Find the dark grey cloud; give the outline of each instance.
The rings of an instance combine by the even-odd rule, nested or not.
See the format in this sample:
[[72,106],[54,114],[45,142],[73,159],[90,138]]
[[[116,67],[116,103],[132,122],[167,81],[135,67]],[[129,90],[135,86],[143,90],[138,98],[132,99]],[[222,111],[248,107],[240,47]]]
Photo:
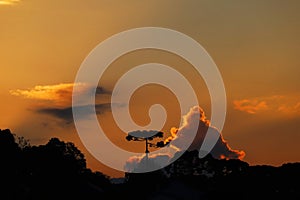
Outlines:
[[[66,123],[73,123],[73,120],[72,107],[60,108],[51,107],[49,108],[43,108],[36,110],[36,112],[42,114],[46,114],[57,118],[62,120]],[[82,116],[86,116],[92,113],[93,107],[93,105],[83,105],[85,106],[80,106],[74,107]],[[96,104],[95,106],[96,114],[102,114],[105,112],[110,110],[111,103],[104,103],[102,104]]]
[[96,93],[97,95],[106,94],[111,94],[112,92],[102,87],[98,86],[96,89]]

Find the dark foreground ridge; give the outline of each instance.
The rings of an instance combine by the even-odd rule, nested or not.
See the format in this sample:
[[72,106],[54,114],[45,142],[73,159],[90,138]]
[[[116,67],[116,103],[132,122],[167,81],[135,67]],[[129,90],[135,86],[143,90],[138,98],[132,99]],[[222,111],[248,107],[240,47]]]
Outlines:
[[8,129],[0,131],[0,199],[40,200],[57,199],[119,199],[120,196],[124,199],[215,199],[220,198],[229,199],[300,199],[300,163],[288,163],[279,167],[267,166],[250,166],[245,162],[238,160],[217,160],[209,155],[199,160],[197,151],[186,152],[177,161],[165,168],[155,172],[139,174],[127,173],[124,179],[111,179],[100,172],[93,172],[86,167],[86,161],[84,156],[73,143],[60,141],[56,138],[51,138],[47,144],[38,146],[31,146],[25,139],[15,136]]

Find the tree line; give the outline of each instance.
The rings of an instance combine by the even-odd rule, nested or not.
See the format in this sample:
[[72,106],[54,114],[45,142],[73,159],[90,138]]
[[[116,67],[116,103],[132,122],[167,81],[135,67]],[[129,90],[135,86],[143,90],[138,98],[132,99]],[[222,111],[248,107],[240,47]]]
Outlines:
[[45,145],[33,146],[25,139],[12,134],[10,130],[0,130],[0,200],[13,199],[31,200],[46,199],[117,199],[121,196],[125,199],[213,199],[220,198],[243,199],[266,198],[300,199],[300,163],[288,163],[278,167],[264,165],[258,166],[251,166],[247,163],[237,159],[232,160],[220,159],[214,159],[210,154],[200,160],[197,151],[187,151],[177,160],[170,165],[160,170],[148,173],[126,173],[122,184],[112,184],[109,176],[99,172],[94,172],[86,166],[85,156],[73,143],[61,141],[57,138],[51,138]]

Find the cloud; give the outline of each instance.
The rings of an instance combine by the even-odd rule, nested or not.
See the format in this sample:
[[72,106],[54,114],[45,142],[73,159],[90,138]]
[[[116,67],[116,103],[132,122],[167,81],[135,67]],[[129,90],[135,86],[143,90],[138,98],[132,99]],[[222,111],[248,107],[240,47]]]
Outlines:
[[[170,146],[174,151],[182,151],[182,148],[186,142],[191,138],[193,134],[191,133],[198,125],[198,130],[196,136],[188,149],[190,151],[197,150],[199,151],[208,130],[209,129],[217,135],[219,135],[217,142],[210,153],[214,158],[221,159],[242,159],[245,155],[245,151],[236,150],[232,149],[219,131],[215,128],[211,126],[209,120],[206,118],[205,113],[201,107],[197,106],[191,108],[189,112],[183,117],[183,123],[181,127],[177,128],[170,128],[171,136],[164,141],[168,143],[171,141]],[[135,170],[142,168],[145,163],[143,163],[145,158],[143,157],[130,157],[125,165],[125,169]],[[158,165],[163,163],[170,159],[169,155],[174,155],[174,152],[170,153],[166,152],[166,154],[153,155],[151,158],[151,163]],[[156,159],[159,158],[159,160]]]
[[253,100],[244,99],[239,101],[234,101],[234,108],[238,110],[246,112],[250,114],[254,114],[258,111],[267,110],[268,108],[266,101],[263,101]]
[[20,2],[20,0],[0,0],[0,5],[13,5]]
[[[205,113],[201,107],[195,105],[184,117],[184,123],[177,131],[176,137],[173,140],[171,144],[177,148],[181,150],[182,144],[184,144],[187,139],[192,135],[191,131],[196,129],[197,124],[198,126],[198,130],[196,136],[193,141],[188,150],[192,151],[193,150],[199,150],[203,142],[207,132],[209,128],[215,135],[220,135],[217,142],[210,153],[211,153],[214,158],[221,159],[225,158],[226,159],[241,159],[245,156],[245,152],[231,149],[227,141],[225,141],[222,134],[214,127],[210,126],[210,121],[206,118]],[[198,117],[200,114],[200,123],[198,125],[197,121],[199,121]]]
[[[36,112],[43,114],[51,115],[52,116],[61,119],[68,124],[73,122],[73,120],[72,107],[68,107],[64,108],[41,108],[36,110]],[[82,117],[86,117],[88,115],[92,113],[93,106],[91,105],[86,105],[84,106],[79,106],[74,109],[77,109],[78,110]],[[96,114],[102,114],[106,111],[110,109],[110,103],[106,103],[102,104],[96,104],[95,106]]]
[[[24,89],[10,90],[10,94],[15,96],[19,96],[28,99],[32,99],[36,100],[45,101],[48,103],[50,102],[56,105],[60,105],[62,106],[71,104],[72,93],[74,84],[72,83],[59,83],[61,84],[51,85],[38,85],[32,88],[26,89]],[[81,86],[84,91],[86,85],[82,84],[81,83],[80,87]]]
[[[55,117],[61,120],[65,123],[73,123],[72,108],[72,99],[74,83],[59,83],[61,84],[47,85],[38,85],[32,88],[26,89],[9,90],[11,95],[21,97],[26,99],[35,100],[34,108],[30,109],[37,113],[51,115],[49,116]],[[97,101],[96,105],[82,105],[75,107],[83,117],[88,115],[92,113],[93,106],[95,106],[96,114],[101,114],[106,111],[110,109],[110,103],[104,102],[98,103]],[[78,93],[73,95],[86,95],[88,96],[93,94],[92,88],[87,84],[79,83],[75,86],[78,87]],[[99,86],[96,89],[96,96],[99,97],[105,95],[110,94],[110,92]]]
[[[61,84],[49,85],[38,85],[32,88],[27,89],[23,89],[11,90],[9,91],[11,95],[18,96],[28,99],[36,100],[47,103],[48,106],[50,103],[56,106],[62,106],[62,107],[71,105],[73,88],[75,86],[74,83],[59,83]],[[76,85],[79,89],[78,88],[79,93],[74,95],[81,95],[87,93],[91,93],[92,91],[91,87],[87,84],[81,83],[76,84]],[[97,95],[102,94],[109,94],[110,92],[101,87],[97,87],[96,89],[96,93]]]
[[296,96],[283,96],[275,95],[277,96],[258,97],[233,101],[234,107],[234,109],[241,111],[246,112],[250,114],[254,114],[266,112],[278,113],[290,115],[300,115],[300,98]]
[[149,165],[152,165],[154,169],[155,167],[153,166],[157,166],[161,167],[166,165],[165,164],[169,162],[170,158],[170,156],[166,154],[155,154],[153,155],[148,157],[148,158],[145,156],[133,156],[128,159],[124,167],[125,170],[129,171],[140,172],[147,171],[148,168],[149,170]]

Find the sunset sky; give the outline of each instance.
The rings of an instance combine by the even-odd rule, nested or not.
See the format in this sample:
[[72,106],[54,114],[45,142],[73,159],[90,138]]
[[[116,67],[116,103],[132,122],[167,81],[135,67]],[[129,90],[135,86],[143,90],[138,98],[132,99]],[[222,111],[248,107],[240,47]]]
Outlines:
[[[280,165],[284,163],[300,161],[300,78],[300,61],[299,57],[300,47],[300,2],[296,0],[281,1],[277,0],[253,0],[241,1],[237,0],[195,1],[143,1],[133,0],[129,1],[83,0],[0,0],[0,111],[0,129],[10,128],[13,132],[30,140],[32,145],[45,144],[51,137],[57,137],[65,141],[74,142],[86,155],[89,167],[112,176],[119,176],[123,173],[107,168],[91,156],[83,146],[75,130],[70,111],[73,83],[78,69],[85,58],[92,49],[101,42],[114,34],[133,28],[149,26],[169,28],[179,31],[193,38],[205,48],[217,65],[223,78],[227,96],[227,115],[222,135],[233,149],[243,150],[246,154],[243,160],[253,165],[262,164]],[[171,53],[149,49],[129,53],[116,60],[105,73],[99,84],[97,95],[99,124],[105,124],[105,130],[110,133],[108,137],[116,144],[126,149],[134,151],[143,151],[144,145],[125,141],[125,135],[118,129],[113,121],[109,106],[110,95],[114,85],[121,75],[136,65],[152,62],[162,63],[172,67],[188,77],[196,92],[199,99],[199,105],[210,119],[210,98],[205,83],[188,62]],[[168,120],[163,130],[167,137],[172,127],[179,127],[180,115],[177,101],[172,93],[165,88],[154,85],[150,85],[142,87],[133,95],[131,106],[132,115],[138,124],[148,124],[148,107],[155,103],[160,103],[165,106],[168,114]],[[82,85],[82,92],[89,89]]]

